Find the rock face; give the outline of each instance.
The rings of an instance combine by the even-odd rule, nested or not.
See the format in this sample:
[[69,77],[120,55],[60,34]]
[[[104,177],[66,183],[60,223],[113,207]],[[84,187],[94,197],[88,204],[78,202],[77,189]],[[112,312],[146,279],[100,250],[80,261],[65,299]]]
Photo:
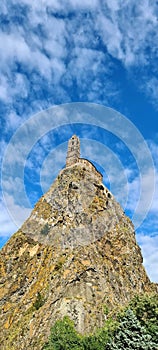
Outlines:
[[136,242],[133,224],[123,211],[107,188],[102,184],[101,175],[88,161],[77,158],[76,162],[62,170],[48,192],[39,200],[30,216],[18,232],[14,234],[2,250],[0,258],[0,268],[1,278],[0,283],[1,315],[0,320],[2,350],[20,350],[25,349],[40,350],[48,338],[51,325],[58,319],[66,315],[73,319],[77,330],[82,333],[87,333],[103,325],[106,316],[105,309],[112,309],[117,306],[127,303],[133,295],[146,291],[156,290],[156,286],[150,282],[142,264],[142,257],[140,249]]

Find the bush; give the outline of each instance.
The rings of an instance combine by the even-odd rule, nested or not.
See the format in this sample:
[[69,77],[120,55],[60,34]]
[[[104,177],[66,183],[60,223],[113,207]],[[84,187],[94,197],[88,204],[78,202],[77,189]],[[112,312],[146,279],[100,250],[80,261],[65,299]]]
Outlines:
[[51,329],[51,333],[50,338],[48,344],[43,348],[46,350],[84,350],[84,348],[82,344],[82,338],[77,332],[74,327],[74,325],[72,321],[66,316],[61,320],[57,321]]
[[44,350],[100,350],[105,350],[105,346],[111,335],[116,327],[116,323],[111,320],[107,321],[105,327],[100,329],[96,331],[94,335],[84,336],[79,335],[75,329],[73,323],[68,317],[64,317],[63,320],[57,321],[51,329],[51,334],[49,340],[49,342],[45,345]]
[[105,346],[112,336],[114,332],[117,327],[118,323],[110,318],[110,319],[106,321],[104,327],[97,330],[95,333],[88,336],[85,336],[83,340],[84,348],[86,350],[105,350]]

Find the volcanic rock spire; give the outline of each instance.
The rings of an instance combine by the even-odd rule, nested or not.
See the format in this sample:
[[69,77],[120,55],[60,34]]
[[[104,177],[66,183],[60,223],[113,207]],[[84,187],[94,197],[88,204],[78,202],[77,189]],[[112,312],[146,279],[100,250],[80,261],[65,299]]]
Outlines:
[[55,321],[67,315],[74,321],[76,329],[82,333],[94,332],[95,328],[103,326],[105,318],[105,308],[111,310],[115,307],[121,306],[128,302],[135,294],[156,290],[155,286],[151,283],[142,264],[142,257],[140,249],[136,242],[133,224],[126,215],[109,190],[104,186],[101,175],[90,161],[80,158],[80,142],[76,135],[69,140],[66,167],[62,169],[48,191],[40,199],[33,210],[30,216],[18,231],[14,234],[3,248],[0,255],[0,303],[1,307],[0,328],[2,332],[0,341],[2,350],[42,350],[44,344],[48,339],[50,328]]

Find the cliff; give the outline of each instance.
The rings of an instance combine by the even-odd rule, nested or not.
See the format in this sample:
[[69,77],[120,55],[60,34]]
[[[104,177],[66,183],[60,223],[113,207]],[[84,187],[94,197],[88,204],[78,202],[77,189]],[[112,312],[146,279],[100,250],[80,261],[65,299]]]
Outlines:
[[0,341],[3,350],[20,350],[25,349],[40,350],[48,337],[51,325],[57,320],[67,315],[74,320],[77,330],[82,333],[87,333],[103,325],[106,315],[105,309],[111,310],[115,307],[126,304],[134,295],[143,292],[148,292],[156,290],[156,285],[152,284],[146,274],[140,249],[136,242],[134,228],[132,223],[110,192],[102,183],[98,176],[86,163],[82,162],[69,166],[62,170],[48,192],[39,200],[28,219],[17,233],[15,233],[1,251],[0,260],[0,291],[1,315],[0,319],[1,335]]

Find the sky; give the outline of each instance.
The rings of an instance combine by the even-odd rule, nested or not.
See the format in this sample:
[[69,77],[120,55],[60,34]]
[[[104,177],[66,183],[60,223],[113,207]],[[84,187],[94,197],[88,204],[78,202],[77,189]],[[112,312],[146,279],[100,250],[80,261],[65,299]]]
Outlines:
[[136,232],[136,238],[141,248],[147,273],[153,282],[158,282],[158,219],[157,215],[158,201],[158,124],[157,120],[158,106],[158,2],[154,0],[83,0],[41,0],[37,1],[23,0],[1,0],[0,19],[0,146],[1,154],[0,162],[1,170],[0,201],[0,246],[2,247],[9,238],[29,215],[36,202],[48,188],[60,170],[64,167],[68,140],[75,132],[81,139],[81,156],[92,161],[103,174],[105,184],[112,192],[134,224]]

